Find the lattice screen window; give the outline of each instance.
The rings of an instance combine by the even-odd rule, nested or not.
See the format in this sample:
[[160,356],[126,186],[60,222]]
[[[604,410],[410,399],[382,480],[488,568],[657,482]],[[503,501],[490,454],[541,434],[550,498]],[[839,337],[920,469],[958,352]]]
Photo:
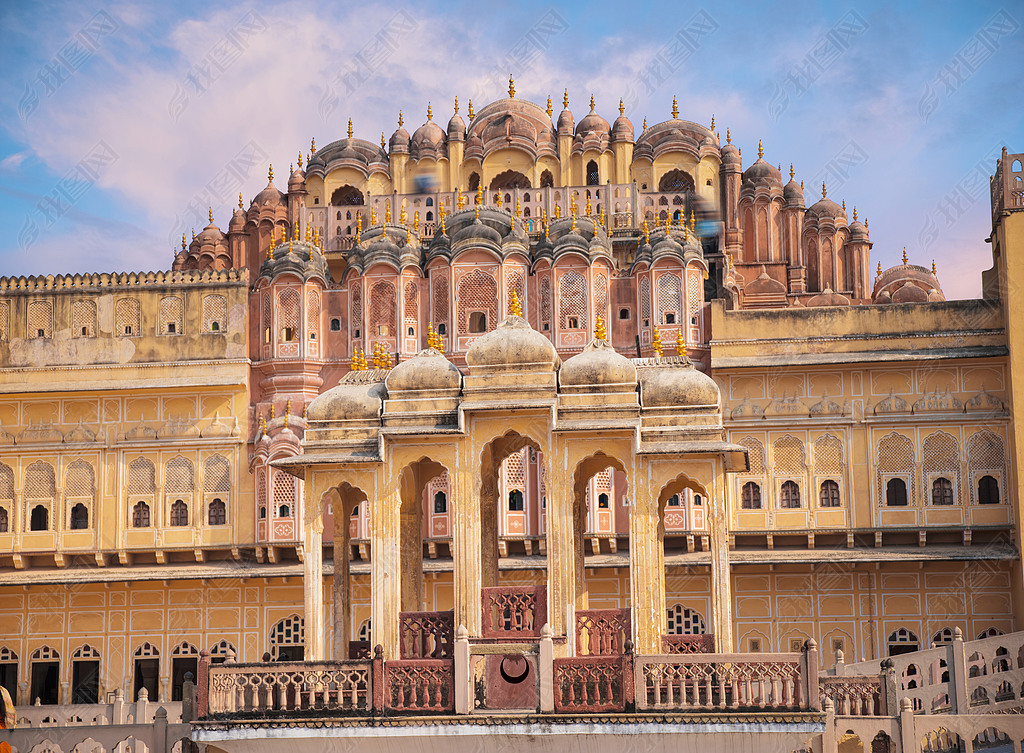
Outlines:
[[185,641],[173,648],[172,655],[175,656],[199,656],[199,650],[193,645]]
[[194,488],[194,476],[192,463],[184,457],[178,456],[167,463],[165,474],[165,491],[170,492],[191,492]]
[[593,301],[595,313],[603,317],[607,317],[608,302],[608,278],[602,274],[595,274],[593,281]]
[[74,652],[72,658],[75,659],[90,659],[97,660],[101,658],[100,652],[95,648],[88,644],[84,644]]
[[130,463],[128,477],[128,486],[127,490],[129,494],[151,494],[155,493],[155,469],[153,463],[149,460],[145,458],[138,458]]
[[804,458],[804,447],[802,441],[788,435],[773,442],[773,472],[779,476],[786,476],[799,475],[804,473],[806,466]]
[[353,282],[351,289],[351,319],[354,328],[357,332],[361,326],[363,313],[362,306],[362,284],[361,280],[357,279]]
[[230,461],[225,457],[219,455],[208,458],[205,462],[204,467],[203,487],[205,492],[213,493],[220,492],[229,492],[231,488],[231,470]]
[[550,324],[553,315],[552,288],[550,277],[546,275],[540,280],[540,293],[541,313],[542,329],[550,329]]
[[694,324],[701,306],[702,288],[698,277],[692,275],[688,280],[686,292],[688,303],[688,312]]
[[31,301],[28,305],[28,321],[27,334],[29,338],[52,338],[53,316],[53,305],[51,301]]
[[674,273],[663,273],[657,278],[658,291],[659,324],[678,324],[681,310],[681,279]]
[[564,329],[588,329],[586,291],[586,279],[576,271],[569,271],[562,276],[559,281],[559,298],[560,326]]
[[814,444],[814,468],[816,474],[827,475],[835,475],[844,473],[842,442],[833,435],[826,434],[816,440]]
[[383,337],[394,337],[397,318],[397,297],[395,284],[389,281],[382,280],[375,283],[370,289],[370,304],[369,311],[370,317],[371,335]]
[[75,300],[72,305],[72,318],[71,327],[72,335],[76,337],[95,337],[96,333],[96,307],[95,302],[88,300]]
[[435,325],[448,323],[449,305],[449,283],[447,269],[436,270],[431,278],[433,289],[433,321]]
[[64,493],[65,497],[93,499],[95,494],[94,471],[92,465],[83,460],[75,460],[67,469],[65,476],[65,482]]
[[759,440],[751,436],[747,436],[739,440],[739,444],[747,448],[749,457],[750,473],[762,475],[765,473],[764,446]]
[[703,635],[706,631],[704,619],[697,611],[677,603],[668,609],[667,629],[669,634],[680,635]]
[[472,331],[470,327],[471,313],[482,313],[484,317],[483,328],[479,331],[490,331],[495,327],[497,314],[497,284],[494,276],[477,269],[460,278],[457,293],[459,312],[459,334],[468,334]]
[[929,501],[935,504],[951,504],[956,502],[960,487],[960,471],[959,450],[957,440],[946,432],[934,432],[926,438],[923,445],[923,468],[926,482],[932,489],[932,497]]
[[405,326],[414,328],[413,334],[418,323],[418,300],[419,284],[414,280],[407,280],[404,286],[404,322]]
[[31,656],[31,661],[59,661],[60,656],[58,651],[49,646],[45,645],[32,652]]
[[140,305],[138,300],[130,298],[120,298],[115,305],[115,334],[120,337],[136,337],[142,335]]
[[0,463],[0,501],[12,501],[14,498],[14,472],[12,468],[4,463]]
[[1003,441],[998,435],[985,431],[972,435],[968,441],[968,462],[973,470],[1003,470],[1005,466],[1005,454]]
[[8,340],[10,331],[10,304],[6,301],[0,301],[0,342]]
[[524,450],[510,455],[504,460],[505,470],[505,477],[506,483],[509,489],[515,488],[521,490],[525,490],[524,454]]
[[506,271],[506,300],[503,308],[507,311],[508,309],[512,291],[516,291],[515,292],[526,316],[528,311],[527,307],[526,290],[523,272],[516,269]]
[[208,295],[203,298],[202,308],[203,332],[215,332],[222,331],[226,328],[227,318],[227,309],[226,300],[223,296],[217,295]]
[[892,432],[884,437],[878,444],[877,458],[876,465],[878,470],[877,489],[879,504],[884,505],[886,501],[886,478],[897,473],[910,479],[909,499],[917,500],[916,489],[916,480],[914,476],[914,452],[913,443],[908,437]]
[[183,305],[182,297],[177,296],[167,296],[162,299],[160,303],[160,334],[165,335],[178,335],[184,333]]
[[27,467],[25,477],[24,496],[28,499],[51,499],[55,497],[55,474],[52,466],[42,461],[37,461]]
[[277,622],[271,629],[270,638],[271,652],[274,659],[279,659],[283,648],[304,646],[304,620],[302,616],[294,614]]
[[645,275],[640,278],[639,286],[640,308],[640,315],[644,327],[650,326],[651,310],[651,294],[649,277]]
[[270,290],[263,290],[263,321],[265,337],[265,342],[270,343],[273,330],[273,305]]
[[291,517],[296,497],[294,478],[282,471],[275,471],[273,475],[273,495],[275,512],[277,517],[286,518]]
[[307,291],[306,310],[307,337],[312,340],[315,340],[320,318],[321,307],[319,294],[314,290]]
[[159,650],[149,642],[145,642],[138,647],[134,653],[135,658],[158,658],[160,654]]
[[267,470],[262,468],[257,471],[256,480],[256,486],[257,512],[259,519],[266,519],[268,515],[267,512],[268,492],[267,485]]
[[300,303],[298,292],[291,288],[286,288],[279,293],[278,300],[278,318],[280,341],[287,342],[295,340],[299,331]]

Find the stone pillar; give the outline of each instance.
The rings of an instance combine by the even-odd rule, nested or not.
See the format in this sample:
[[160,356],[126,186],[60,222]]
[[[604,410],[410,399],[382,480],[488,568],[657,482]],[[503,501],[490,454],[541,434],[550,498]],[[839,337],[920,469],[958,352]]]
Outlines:
[[333,510],[334,532],[332,591],[333,657],[336,661],[348,659],[348,646],[350,639],[350,626],[351,622],[350,603],[350,533],[349,528],[350,510],[343,499],[336,498],[335,505]]
[[303,484],[304,527],[303,550],[304,625],[305,639],[305,661],[323,661],[325,657],[324,642],[325,632],[323,606],[322,511],[319,498],[314,502],[310,492],[313,483]]
[[661,633],[665,613],[664,570],[661,541],[659,535],[659,512],[658,490],[640,487],[637,482],[644,473],[634,473],[629,488],[632,498],[629,517],[629,549],[633,639],[636,654],[661,654]]
[[481,486],[479,459],[474,457],[469,441],[460,446],[456,467],[449,469],[451,498],[449,503],[453,549],[453,574],[455,623],[465,627],[469,636],[480,636],[480,611],[482,579],[481,566],[483,555],[480,490]]
[[710,533],[711,563],[712,621],[717,651],[721,653],[734,653],[731,587],[731,572],[728,535],[727,490],[726,479],[721,460],[716,463],[715,475],[709,490],[708,509]]
[[379,470],[378,484],[382,478],[387,480],[387,487],[378,486],[378,497],[371,506],[373,518],[370,525],[371,555],[371,598],[372,642],[383,646],[385,660],[399,659],[399,613],[401,609],[401,580],[400,511],[401,505],[400,480],[393,476],[389,463]]
[[575,652],[572,640],[578,581],[582,575],[575,539],[582,543],[582,531],[577,531],[574,510],[574,498],[571,481],[571,472],[553,462],[560,449],[553,448],[551,454],[545,453],[544,460],[546,467],[545,482],[547,497],[546,533],[547,541],[548,573],[548,619],[553,635],[570,637],[567,647],[568,655]]

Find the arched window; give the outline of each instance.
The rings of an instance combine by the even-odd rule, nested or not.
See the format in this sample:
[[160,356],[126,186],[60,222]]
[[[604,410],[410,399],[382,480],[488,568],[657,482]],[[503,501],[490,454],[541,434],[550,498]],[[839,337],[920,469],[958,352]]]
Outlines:
[[780,507],[784,509],[793,509],[801,507],[799,487],[796,482],[791,480],[783,483],[780,492]]
[[674,169],[667,172],[659,181],[659,192],[666,193],[679,193],[692,192],[695,186],[693,178],[686,172],[678,169]]
[[522,491],[518,490],[513,490],[509,492],[509,498],[508,507],[509,511],[524,511],[524,499]]
[[600,178],[598,166],[595,161],[592,160],[587,163],[586,170],[586,185],[600,185]]
[[273,661],[302,661],[304,657],[304,620],[302,616],[294,614],[281,620],[274,625],[270,633],[271,654]]
[[434,496],[434,514],[443,514],[447,513],[447,498],[445,492],[439,490]]
[[86,643],[77,649],[72,656],[72,703],[79,704],[94,704],[98,702],[99,679],[99,663],[100,655],[98,651]]
[[608,509],[610,505],[610,499],[608,493],[601,493],[598,497],[598,509]]
[[5,533],[9,531],[9,519],[8,512],[6,508],[0,508],[0,533]]
[[433,207],[434,205],[434,201],[432,197],[428,197],[426,200],[425,205],[427,207]]
[[336,318],[332,318],[330,321],[330,331],[340,331],[341,329],[340,323],[340,319]]
[[146,502],[140,501],[133,506],[132,523],[133,527],[138,528],[146,528],[150,526],[150,510],[149,506]]
[[936,506],[950,506],[954,504],[953,495],[953,488],[950,480],[942,477],[934,479],[932,486],[932,504]]
[[[345,185],[335,190],[332,195],[330,203],[335,206],[352,205],[362,205],[364,202],[362,192],[350,185]],[[340,220],[340,210],[338,213]]]
[[89,515],[87,507],[82,503],[76,503],[71,511],[70,524],[70,530],[82,530],[88,528]]
[[44,531],[49,529],[49,513],[45,506],[40,504],[35,506],[32,510],[30,520],[30,530],[35,531]]
[[823,508],[833,508],[840,507],[840,499],[839,486],[837,482],[833,480],[826,480],[821,483],[820,488],[820,506]]
[[540,187],[543,188],[553,187],[553,178],[552,173],[548,170],[544,170],[541,175],[540,182]]
[[208,510],[208,525],[226,525],[226,505],[221,499],[216,498],[210,502]]
[[158,701],[159,667],[159,650],[148,642],[144,642],[134,653],[134,686],[135,700],[137,701],[141,690],[145,688],[151,701]]
[[678,635],[700,635],[707,632],[703,618],[696,610],[677,604],[668,609],[667,629],[669,634]]
[[762,505],[761,498],[761,489],[759,484],[752,481],[748,481],[743,485],[741,493],[741,509],[761,509]]
[[477,191],[480,185],[480,175],[474,171],[469,177],[468,188],[469,190],[474,192]]
[[188,508],[185,502],[181,500],[177,500],[171,505],[170,516],[170,526],[188,526]]
[[990,475],[984,475],[978,481],[978,500],[979,504],[999,504],[1001,500],[999,492],[998,482],[996,478]]
[[43,646],[32,653],[30,660],[31,664],[30,683],[30,697],[34,703],[37,699],[42,705],[53,705],[58,703],[59,693],[60,658],[59,653],[48,646]]
[[906,482],[900,478],[891,478],[886,485],[886,502],[887,506],[907,506],[908,502]]
[[954,639],[954,633],[953,629],[946,627],[935,633],[932,638],[932,643],[937,644],[941,644],[952,643]]
[[893,656],[913,652],[919,650],[919,642],[917,636],[911,631],[905,628],[899,628],[888,636],[888,655]]
[[469,333],[481,333],[487,331],[487,318],[485,312],[477,311],[469,312]]
[[278,513],[278,518],[289,518],[291,515],[290,506],[285,504],[279,506]]
[[433,216],[433,212],[431,211],[427,211],[426,214],[426,221],[429,222],[433,221],[434,217]]
[[680,506],[680,497],[677,493],[669,497],[666,503],[667,506],[676,507]]

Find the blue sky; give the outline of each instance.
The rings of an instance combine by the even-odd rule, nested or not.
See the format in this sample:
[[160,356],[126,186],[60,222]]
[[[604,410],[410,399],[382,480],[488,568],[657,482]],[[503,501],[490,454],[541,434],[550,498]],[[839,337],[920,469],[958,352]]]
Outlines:
[[609,122],[623,96],[635,126],[667,119],[676,95],[681,117],[729,130],[750,164],[762,139],[767,161],[794,167],[811,203],[820,194],[820,177],[828,175],[829,197],[856,208],[871,223],[872,265],[897,263],[906,245],[911,261],[929,266],[934,258],[947,297],[979,296],[981,271],[991,265],[987,179],[1000,147],[1024,153],[1024,7],[1000,2],[719,4],[523,3],[484,6],[477,3],[355,4],[184,2],[170,3],[5,3],[0,11],[3,32],[0,149],[0,275],[167,269],[182,231],[205,226],[207,203],[224,229],[240,191],[248,202],[266,183],[266,164],[273,162],[279,187],[299,151],[343,137],[350,116],[358,136],[374,141],[393,132],[401,108],[410,131],[425,120],[427,102],[432,101],[435,121],[447,122],[454,96],[479,106],[504,95],[509,71],[515,75],[518,97],[558,103],[565,87],[578,121],[591,95]]

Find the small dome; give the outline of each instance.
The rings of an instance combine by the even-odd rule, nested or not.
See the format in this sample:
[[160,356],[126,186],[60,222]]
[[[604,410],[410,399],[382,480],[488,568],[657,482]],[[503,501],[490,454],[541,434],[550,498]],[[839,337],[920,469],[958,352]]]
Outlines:
[[502,238],[501,234],[489,225],[476,218],[473,222],[458,230],[452,237],[453,244],[468,240],[487,241],[500,246]]
[[733,164],[738,165],[741,163],[741,159],[738,148],[731,143],[728,143],[721,148],[721,156],[723,164]]
[[829,199],[822,197],[806,211],[818,217],[845,218],[845,210],[838,204]]
[[641,402],[644,407],[718,406],[720,397],[719,388],[711,378],[691,366],[687,367],[672,366],[658,367],[646,367],[639,370],[641,390]]
[[604,136],[610,134],[611,128],[607,121],[601,116],[595,112],[592,98],[590,112],[582,119],[576,127],[575,132],[576,137],[580,138],[591,132]]
[[745,294],[776,295],[784,295],[788,292],[785,284],[770,277],[767,273],[765,265],[761,265],[761,274],[744,288]]
[[928,291],[928,302],[939,302],[946,301],[942,292],[934,288]]
[[222,243],[226,238],[225,234],[215,225],[211,219],[209,224],[197,235],[196,239],[200,245],[204,245],[208,243]]
[[810,298],[805,304],[809,307],[819,307],[842,306],[850,305],[850,300],[844,296],[831,290],[827,287],[822,292]]
[[393,134],[389,141],[389,152],[406,152],[409,150],[410,138],[409,134],[401,125]]
[[531,328],[524,318],[511,315],[499,323],[496,329],[476,339],[471,345],[466,354],[466,362],[471,368],[504,366],[517,367],[532,365],[553,371],[560,362],[554,347],[546,337]]
[[850,237],[851,241],[855,240],[860,241],[864,241],[868,240],[868,235],[867,228],[859,220],[855,220],[849,225]]
[[557,123],[557,131],[559,135],[572,135],[574,131],[574,119],[571,111],[566,107],[560,114]]
[[446,134],[439,126],[431,121],[429,121],[417,129],[413,135],[410,144],[410,153],[414,158],[429,157],[438,158],[446,155]]
[[908,279],[902,286],[892,293],[892,303],[928,302],[928,292]]
[[778,169],[761,158],[758,158],[747,170],[743,172],[742,179],[744,183],[750,182],[755,183],[765,183],[782,188],[781,175]]
[[291,193],[304,190],[305,185],[305,174],[301,168],[297,168],[290,174],[288,185],[288,192]]
[[245,210],[240,206],[235,210],[229,223],[229,232],[237,232],[243,230],[247,216]]
[[400,363],[391,370],[385,381],[389,393],[409,391],[458,390],[461,385],[462,374],[456,366],[437,350],[430,348],[421,351],[415,356]]
[[382,411],[383,400],[387,398],[387,390],[384,382],[362,383],[352,383],[342,382],[314,399],[307,407],[307,423],[339,421],[368,420],[379,419]]
[[617,353],[607,341],[594,339],[578,354],[573,356],[563,363],[559,371],[559,382],[562,387],[622,384],[635,384],[637,380],[637,371],[632,361]]
[[456,112],[450,120],[447,127],[447,133],[449,141],[464,141],[466,137],[466,126],[462,117]]
[[254,199],[252,203],[258,209],[268,205],[272,207],[278,206],[284,203],[284,194],[277,189],[273,184],[271,180],[268,184]]
[[614,122],[612,129],[612,142],[632,142],[634,139],[634,127],[630,120],[622,113]]
[[804,204],[804,194],[803,189],[798,182],[791,178],[784,188],[783,193],[785,200],[789,206],[797,206],[802,207]]

